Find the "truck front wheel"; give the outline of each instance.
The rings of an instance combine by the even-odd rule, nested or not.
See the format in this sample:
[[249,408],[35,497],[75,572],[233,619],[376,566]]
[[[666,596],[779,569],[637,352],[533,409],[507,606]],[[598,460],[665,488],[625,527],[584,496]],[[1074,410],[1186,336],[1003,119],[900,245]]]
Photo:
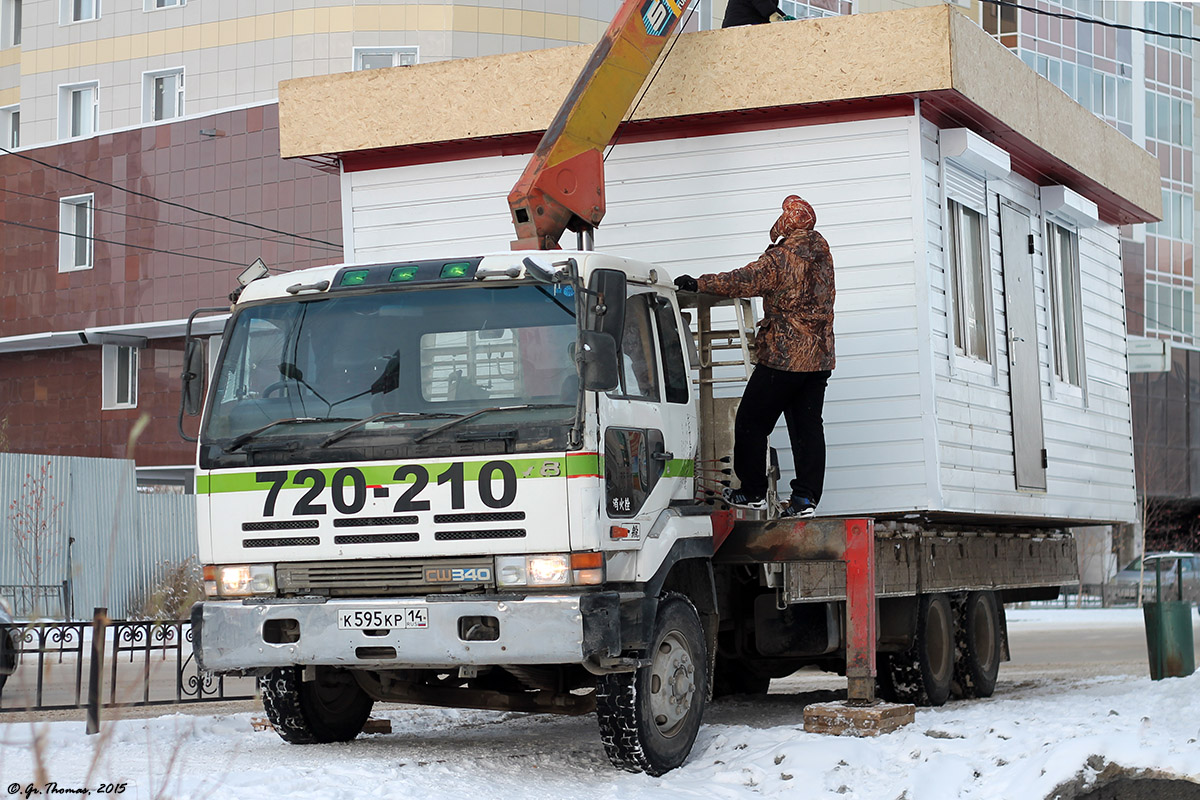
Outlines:
[[882,682],[896,700],[924,706],[941,706],[949,697],[954,671],[955,634],[953,609],[945,594],[931,594],[920,596],[916,635],[910,648],[904,652],[891,654],[887,660],[890,675]]
[[598,720],[605,749],[613,765],[626,770],[659,776],[682,764],[690,752],[700,726],[705,702],[708,694],[707,645],[698,614],[690,600],[684,595],[669,592],[659,603],[654,633],[648,656],[649,663],[632,672],[599,676],[596,696]]
[[362,689],[350,674],[344,671],[317,667],[316,679],[303,682],[301,667],[285,667],[276,669],[259,679],[259,687],[268,718],[282,739],[290,744],[306,744],[351,741],[362,731],[374,702]]

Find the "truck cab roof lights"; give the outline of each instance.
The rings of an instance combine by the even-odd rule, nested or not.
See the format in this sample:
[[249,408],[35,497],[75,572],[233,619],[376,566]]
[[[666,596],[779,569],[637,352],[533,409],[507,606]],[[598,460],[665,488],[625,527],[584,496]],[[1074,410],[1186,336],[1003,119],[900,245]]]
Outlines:
[[337,271],[330,286],[332,291],[394,286],[398,284],[412,284],[475,280],[483,256],[467,258],[444,259],[359,266],[344,266]]

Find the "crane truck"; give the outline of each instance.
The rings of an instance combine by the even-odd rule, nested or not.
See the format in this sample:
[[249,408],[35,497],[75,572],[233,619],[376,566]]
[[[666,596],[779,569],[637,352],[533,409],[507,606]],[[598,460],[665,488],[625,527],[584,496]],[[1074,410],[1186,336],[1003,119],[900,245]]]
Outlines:
[[[183,381],[184,408],[200,419],[196,476],[199,542],[206,598],[192,610],[195,651],[204,670],[258,676],[266,712],[279,736],[293,744],[352,740],[361,732],[376,701],[567,714],[595,713],[607,755],[617,767],[661,775],[686,760],[712,694],[765,691],[769,681],[811,663],[847,674],[849,702],[870,706],[878,696],[908,703],[940,705],[951,695],[988,696],[1007,651],[1003,601],[1051,597],[1078,577],[1074,541],[1057,528],[860,519],[778,519],[774,507],[762,513],[724,507],[712,494],[727,477],[736,399],[718,396],[717,386],[750,358],[754,308],[746,301],[678,293],[663,268],[581,246],[605,213],[601,153],[687,8],[687,0],[627,0],[603,37],[509,198],[518,237],[510,251],[376,264],[337,264],[251,280],[236,295],[208,387],[201,343],[188,335]],[[559,250],[559,239],[568,229],[579,234],[579,249]]]

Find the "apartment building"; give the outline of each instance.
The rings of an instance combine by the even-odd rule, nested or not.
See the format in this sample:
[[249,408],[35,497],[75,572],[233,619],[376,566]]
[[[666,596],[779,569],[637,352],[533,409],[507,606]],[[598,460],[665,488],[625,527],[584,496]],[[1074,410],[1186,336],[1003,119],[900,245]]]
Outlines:
[[160,121],[273,101],[280,81],[292,78],[592,42],[603,32],[620,2],[616,0],[448,0],[437,2],[366,0],[301,0],[290,3],[253,0],[0,0],[0,145],[35,146]]

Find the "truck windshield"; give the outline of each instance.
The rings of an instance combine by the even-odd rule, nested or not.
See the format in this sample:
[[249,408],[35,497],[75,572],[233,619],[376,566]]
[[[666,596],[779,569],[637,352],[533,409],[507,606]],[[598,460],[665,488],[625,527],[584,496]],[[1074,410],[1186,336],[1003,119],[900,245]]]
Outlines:
[[[578,393],[578,379],[572,353],[577,332],[572,298],[554,293],[557,287],[509,286],[378,292],[268,303],[246,308],[236,315],[226,349],[214,376],[215,384],[201,439],[207,443],[246,443],[248,434],[265,436],[325,436],[353,421],[379,416],[353,433],[362,433],[380,426],[420,433],[451,418],[488,408],[518,406],[522,421],[570,420]],[[495,424],[499,414],[480,415],[479,424]],[[473,427],[474,419],[459,427]]]

